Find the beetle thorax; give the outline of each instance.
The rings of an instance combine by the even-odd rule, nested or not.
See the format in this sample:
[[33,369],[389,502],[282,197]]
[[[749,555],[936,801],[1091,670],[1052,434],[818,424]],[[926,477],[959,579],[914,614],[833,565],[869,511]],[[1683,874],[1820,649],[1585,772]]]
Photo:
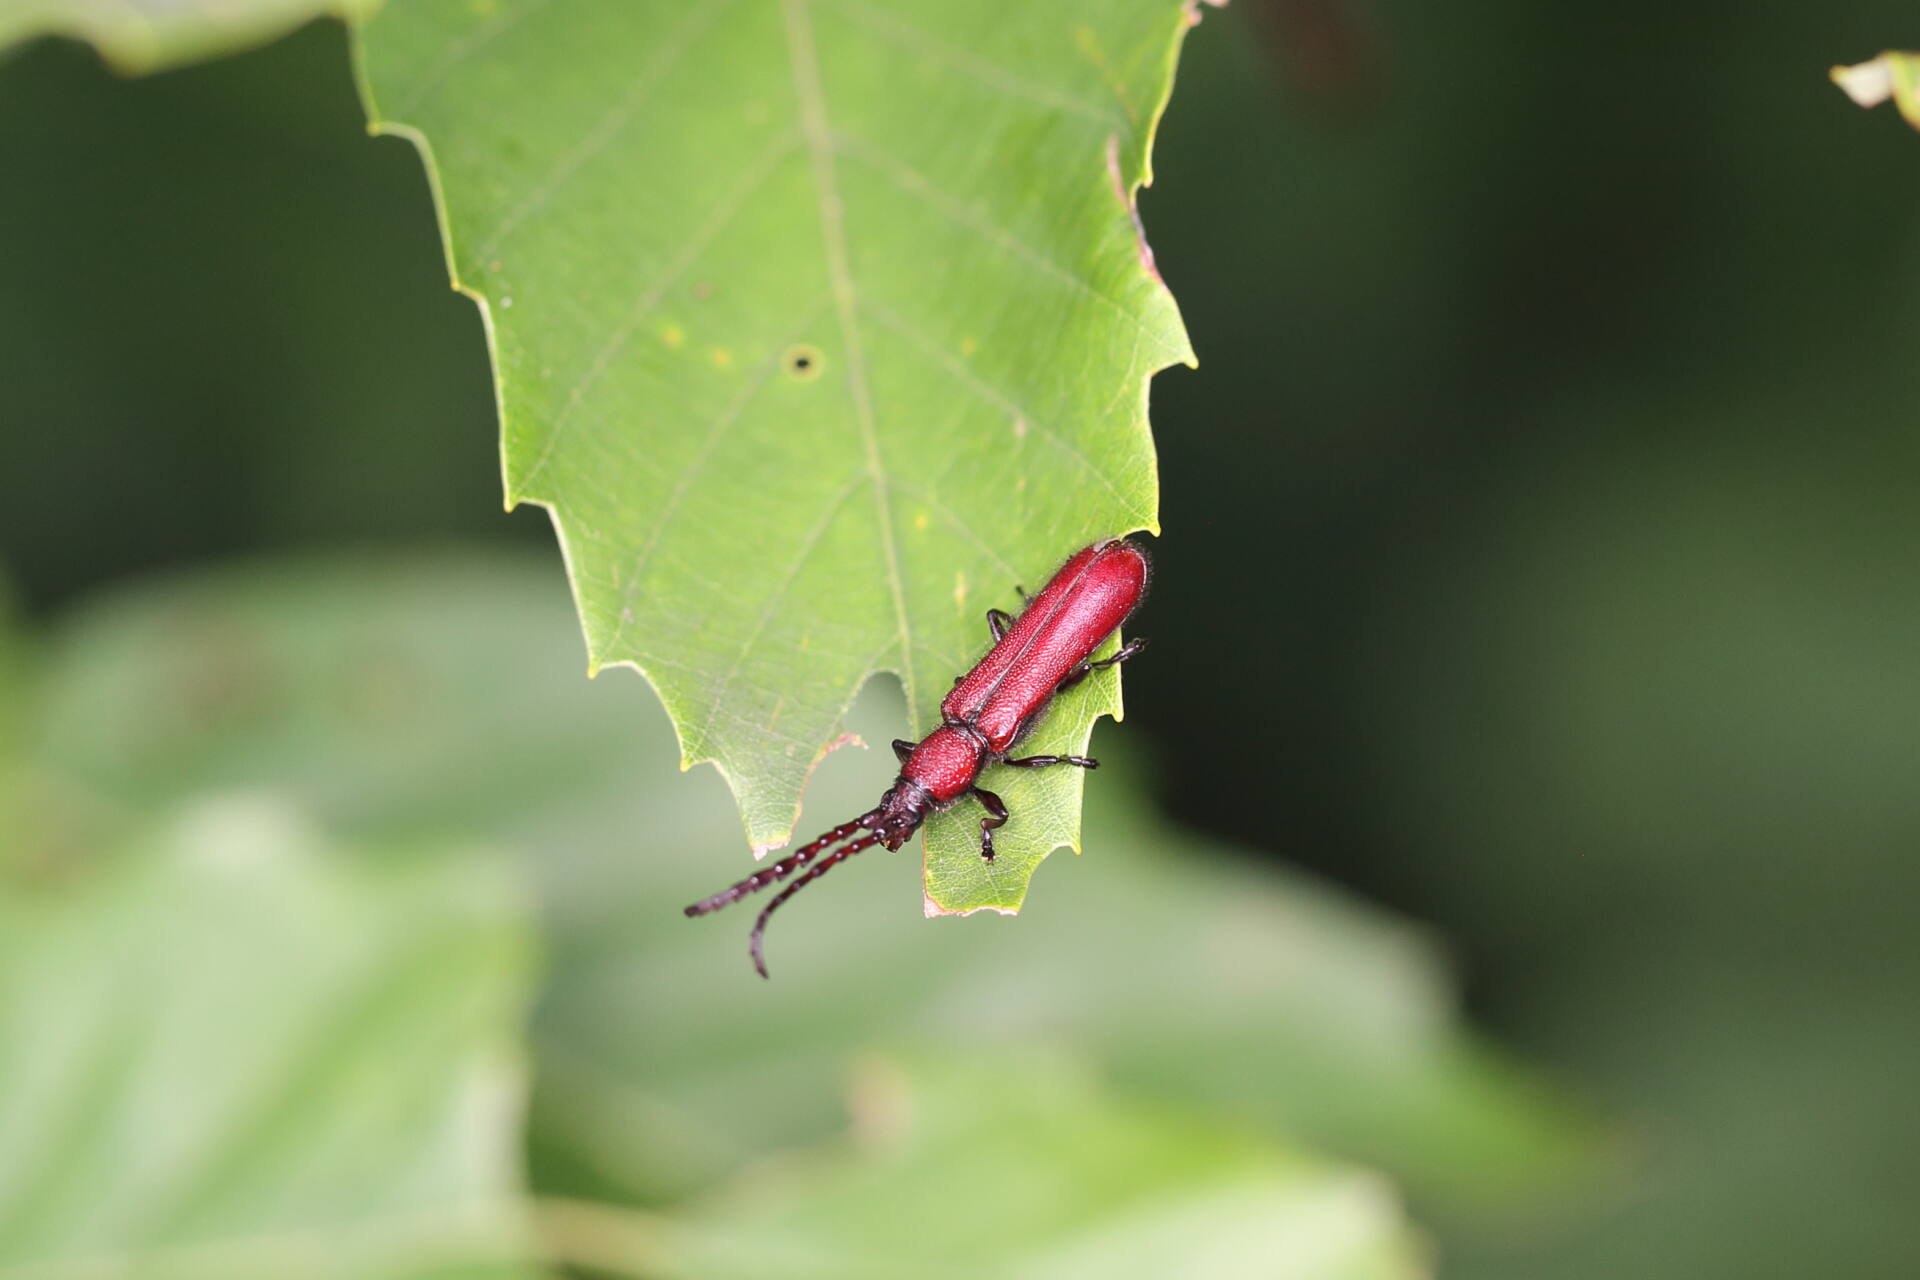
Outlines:
[[935,808],[944,808],[971,789],[987,759],[985,746],[978,732],[968,725],[949,722],[937,728],[918,744],[903,764],[900,777],[917,784],[929,794]]

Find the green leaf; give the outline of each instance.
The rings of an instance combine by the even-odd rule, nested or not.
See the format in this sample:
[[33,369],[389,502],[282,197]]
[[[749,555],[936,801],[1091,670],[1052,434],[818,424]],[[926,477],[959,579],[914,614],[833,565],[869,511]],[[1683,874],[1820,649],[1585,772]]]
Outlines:
[[1409,1280],[1430,1273],[1421,1248],[1384,1180],[1283,1151],[1245,1132],[1114,1097],[1083,1070],[1052,1055],[964,1055],[867,1061],[855,1080],[853,1140],[758,1167],[664,1240],[663,1256],[648,1258],[647,1274],[715,1280],[918,1277],[928,1280],[1201,1280]]
[[[710,774],[677,775],[668,725],[635,685],[631,708],[578,679],[565,588],[531,561],[436,557],[380,566],[279,561],[252,571],[161,581],[99,600],[58,631],[30,750],[94,808],[152,809],[207,787],[278,785],[359,839],[449,823],[528,848],[554,937],[551,986],[535,1029],[542,1064],[533,1133],[545,1190],[662,1203],[709,1186],[772,1147],[820,1141],[839,1130],[845,1062],[877,1044],[1012,1053],[1036,1038],[1075,1047],[1129,1091],[1244,1122],[1385,1168],[1425,1195],[1485,1205],[1554,1189],[1579,1172],[1590,1134],[1562,1104],[1476,1043],[1459,1022],[1441,958],[1424,935],[1301,876],[1283,874],[1144,813],[1123,754],[1091,778],[1101,862],[1060,861],[1048,873],[1059,886],[1028,919],[960,927],[898,910],[917,893],[916,867],[880,850],[863,855],[786,907],[770,932],[771,998],[745,961],[746,913],[688,922],[678,909],[735,874],[702,853],[729,842],[722,784]],[[882,752],[842,752],[824,762],[807,801],[816,827],[870,802],[894,768]],[[884,696],[863,698],[850,724],[877,737],[899,706]]]
[[10,0],[0,8],[0,48],[37,35],[64,35],[91,42],[114,67],[126,73],[148,72],[234,51],[274,38],[321,15],[349,18],[371,12],[382,0]]
[[[735,792],[751,843],[769,849],[790,838],[801,791],[861,684],[877,670],[901,675],[915,732],[930,727],[940,695],[985,647],[984,616],[1094,538],[1156,527],[1157,482],[1146,420],[1147,378],[1191,354],[1171,297],[1153,270],[1132,207],[1190,14],[1182,0],[1120,0],[1086,15],[1001,0],[709,0],[693,4],[391,5],[361,27],[358,48],[373,127],[415,139],[437,184],[454,280],[483,305],[494,341],[508,500],[551,509],[587,636],[590,669],[631,664],[656,688],[680,736],[683,766],[712,760]],[[929,830],[929,910],[1018,907],[1029,873],[1050,848],[1077,844],[1081,778],[1063,769],[1022,781],[998,868],[981,867],[975,814],[949,813]],[[1046,741],[1080,750],[1096,715],[1119,709],[1111,677],[1061,702]]]
[[518,1128],[525,1077],[515,1044],[528,982],[529,952],[525,916],[497,858],[390,845],[366,862],[326,847],[271,800],[255,798],[206,802],[89,875],[51,885],[0,880],[0,1275],[10,1280],[138,1276],[145,1280],[356,1276],[356,1280],[529,1275],[530,1238],[521,1221]]

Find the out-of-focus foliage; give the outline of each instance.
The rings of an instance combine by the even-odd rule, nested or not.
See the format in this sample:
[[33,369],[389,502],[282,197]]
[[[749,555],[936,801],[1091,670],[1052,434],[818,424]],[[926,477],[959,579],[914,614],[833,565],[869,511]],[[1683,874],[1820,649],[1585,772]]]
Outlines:
[[451,537],[552,541],[538,516],[500,517],[496,429],[481,323],[471,303],[448,290],[426,182],[414,149],[396,140],[370,140],[353,89],[344,34],[331,24],[313,27],[260,53],[131,81],[104,71],[88,49],[50,41],[0,56],[0,173],[0,295],[0,474],[16,481],[0,510],[0,544],[19,597],[41,606],[130,573],[251,548]]
[[913,1276],[933,1280],[1080,1280],[1135,1275],[1163,1280],[1267,1280],[1279,1276],[1385,1280],[1429,1274],[1423,1248],[1399,1223],[1395,1197],[1378,1177],[1331,1172],[1239,1130],[1197,1124],[1177,1112],[1120,1104],[1084,1071],[1029,1054],[1000,1052],[920,1059],[901,1071],[884,1059],[864,1063],[853,1098],[856,1124],[850,1148],[771,1164],[732,1196],[693,1214],[668,1275],[696,1280],[756,1280],[773,1275],[802,1280]]
[[[356,1276],[356,1280],[523,1275],[533,1238],[520,1219],[519,1123],[525,1068],[518,1041],[529,985],[530,914],[499,861],[475,851],[393,843],[353,849],[330,845],[272,797],[259,796],[205,799],[91,866],[41,866],[45,879],[0,881],[0,1275],[27,1277],[139,1276],[146,1280]],[[8,840],[34,839],[16,826]]]
[[[487,308],[501,408],[507,499],[550,507],[585,626],[590,668],[626,663],[644,672],[673,719],[687,764],[711,760],[731,785],[756,849],[787,842],[805,783],[863,681],[877,669],[901,675],[915,738],[938,723],[937,703],[984,646],[982,617],[1094,539],[1157,527],[1157,475],[1146,425],[1146,379],[1191,355],[1172,297],[1153,269],[1131,213],[1189,16],[1190,0],[1124,0],[1081,11],[987,0],[751,0],[653,6],[572,2],[389,6],[355,33],[374,127],[416,137],[437,186],[455,281]],[[1061,768],[1008,777],[1003,795],[1015,814],[992,865],[979,858],[976,806],[935,817],[926,829],[928,910],[1018,909],[1034,869],[1053,847],[1078,844],[1081,774]],[[1117,670],[1058,700],[1035,752],[1084,752],[1094,716],[1118,710]]]
[[0,49],[22,38],[40,34],[59,34],[87,40],[117,67],[127,72],[147,72],[246,47],[284,33],[313,18],[328,14],[344,18],[367,13],[379,6],[380,0],[10,0],[0,11]]
[[[1373,643],[1389,648],[1407,627],[1443,639],[1383,681],[1369,715],[1396,733],[1375,739],[1389,838],[1417,842],[1455,879],[1432,890],[1510,951],[1553,946],[1558,981],[1518,984],[1512,1000],[1551,1041],[1555,1058],[1609,1082],[1631,1082],[1641,1106],[1670,1118],[1640,1137],[1650,1168],[1620,1230],[1585,1243],[1591,1274],[1702,1274],[1715,1269],[1743,1222],[1802,1214],[1817,1185],[1820,1207],[1795,1228],[1794,1273],[1834,1257],[1836,1273],[1874,1276],[1912,1230],[1899,1190],[1920,1129],[1909,1095],[1920,1070],[1920,1040],[1907,1013],[1920,976],[1911,905],[1920,899],[1919,822],[1910,785],[1920,758],[1920,594],[1906,588],[1919,535],[1906,444],[1856,431],[1844,443],[1824,434],[1783,457],[1676,443],[1644,451],[1630,467],[1595,457],[1523,492],[1503,491],[1440,552],[1408,565]],[[1759,397],[1727,408],[1729,419],[1775,449],[1817,407]],[[1624,410],[1631,421],[1657,420],[1661,407]]]
[[[679,1214],[718,1188],[735,1189],[659,1236],[641,1263],[710,1274],[793,1249],[827,1274],[898,1264],[900,1241],[944,1238],[992,1275],[1139,1250],[1131,1272],[1114,1263],[1100,1274],[1159,1276],[1154,1234],[1195,1214],[1249,1267],[1281,1248],[1315,1264],[1300,1275],[1414,1275],[1416,1253],[1379,1185],[1284,1149],[1291,1142],[1384,1166],[1439,1200],[1488,1206],[1572,1172],[1582,1139],[1563,1111],[1472,1045],[1455,1024],[1426,946],[1322,888],[1246,867],[1139,814],[1124,768],[1102,772],[1101,862],[1062,864],[1060,903],[1023,922],[921,920],[911,860],[872,853],[787,910],[771,938],[777,983],[769,990],[744,962],[745,915],[688,922],[676,908],[714,883],[709,848],[730,826],[718,780],[676,773],[670,730],[635,683],[623,700],[579,679],[564,590],[543,566],[515,561],[435,559],[383,570],[277,563],[101,600],[55,634],[26,748],[66,803],[106,829],[213,794],[269,788],[345,840],[390,850],[457,828],[524,850],[553,961],[531,1041],[539,1076],[528,1134],[538,1192]],[[165,937],[204,937],[205,963],[233,968],[271,936],[289,940],[288,964],[313,962],[296,925],[232,902],[233,927],[179,910],[136,882],[126,902]],[[854,1145],[839,1143],[849,1072],[875,1053],[908,1063],[910,1123],[890,1140],[869,1142],[889,1103],[856,1104]],[[767,1198],[759,1166],[771,1151],[820,1143],[812,1200]],[[408,946],[392,953],[391,998],[433,995],[431,972],[487,968]],[[878,785],[871,754],[846,752],[822,766],[818,803],[839,806]],[[416,911],[421,881],[393,869],[399,889],[336,922],[348,937]],[[105,1010],[116,1010],[109,971],[78,962],[23,966],[50,1000],[75,973],[97,976]],[[884,1207],[853,1187],[897,1181],[890,1243],[865,1228]],[[563,1212],[541,1215],[565,1258],[593,1251]],[[288,1094],[277,1120],[300,1133],[326,1093]],[[395,1083],[366,1078],[363,1117],[406,1098]],[[1060,1100],[1086,1072],[1113,1081],[1070,1108]],[[1140,921],[1171,912],[1189,923],[1182,933],[1142,933]],[[82,880],[123,875],[111,861],[57,868]],[[216,1065],[198,1069],[210,1090],[248,1091]],[[1061,1060],[1022,1084],[1026,1061],[1040,1046]],[[178,1033],[217,1056],[222,1044],[188,1021]],[[243,1017],[225,1031],[246,1049],[260,1021]],[[1020,1230],[979,1229],[983,1204]],[[898,714],[884,699],[858,713],[863,724]],[[286,1012],[322,1013],[334,1002],[293,999]],[[378,986],[384,967],[367,959],[356,980]],[[1035,1154],[1084,1147],[1078,1162]],[[235,978],[271,984],[271,966]],[[795,1213],[818,1225],[795,1237]]]
[[1920,130],[1920,55],[1904,52],[1888,51],[1869,61],[1849,66],[1834,66],[1829,77],[1861,107],[1871,108],[1891,99],[1904,119]]

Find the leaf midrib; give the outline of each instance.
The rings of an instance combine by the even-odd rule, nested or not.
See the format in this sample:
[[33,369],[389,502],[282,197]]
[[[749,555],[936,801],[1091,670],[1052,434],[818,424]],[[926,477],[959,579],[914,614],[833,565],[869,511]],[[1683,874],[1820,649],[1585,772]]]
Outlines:
[[896,533],[892,519],[886,470],[879,446],[856,311],[857,301],[846,244],[841,197],[834,170],[833,130],[828,120],[807,0],[782,0],[794,92],[801,111],[803,135],[810,159],[831,289],[847,356],[849,386],[854,401],[855,417],[873,486],[888,583],[893,598],[900,672],[910,716],[918,706],[912,660],[912,633],[907,611]]

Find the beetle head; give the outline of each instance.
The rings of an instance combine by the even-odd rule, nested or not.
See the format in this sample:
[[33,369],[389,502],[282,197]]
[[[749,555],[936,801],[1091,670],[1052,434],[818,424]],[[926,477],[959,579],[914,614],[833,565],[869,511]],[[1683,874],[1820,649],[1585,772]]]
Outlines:
[[932,796],[919,784],[903,778],[897,781],[883,796],[867,827],[888,850],[898,850],[922,824],[934,806]]

